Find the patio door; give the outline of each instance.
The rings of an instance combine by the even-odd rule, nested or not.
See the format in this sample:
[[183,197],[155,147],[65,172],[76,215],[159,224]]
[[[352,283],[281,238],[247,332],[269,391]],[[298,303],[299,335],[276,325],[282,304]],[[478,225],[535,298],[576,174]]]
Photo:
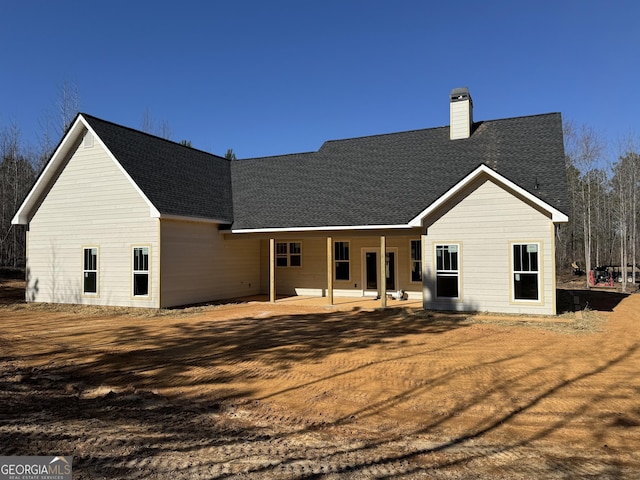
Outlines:
[[[363,274],[364,294],[378,293],[379,289],[378,287],[380,278],[379,273],[379,256],[380,252],[373,250],[366,250],[362,253],[364,257],[363,262]],[[384,273],[386,280],[386,291],[396,291],[396,279],[395,251],[386,251],[385,271]]]

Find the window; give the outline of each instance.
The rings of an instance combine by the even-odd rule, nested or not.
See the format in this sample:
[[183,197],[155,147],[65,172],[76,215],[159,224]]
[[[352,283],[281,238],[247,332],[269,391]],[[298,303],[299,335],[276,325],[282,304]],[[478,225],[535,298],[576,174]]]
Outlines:
[[421,240],[411,240],[410,244],[411,266],[411,282],[422,282],[422,259],[421,244]]
[[350,280],[350,265],[349,242],[336,241],[334,245],[335,280]]
[[98,249],[95,247],[83,248],[83,294],[97,294],[98,272]]
[[539,251],[539,244],[534,243],[530,244],[513,244],[513,270],[514,300],[539,300],[539,289],[538,285],[539,269],[538,253]]
[[149,247],[133,247],[133,296],[149,296]]
[[436,245],[436,297],[445,298],[459,298],[459,245],[452,245]]
[[288,252],[287,243],[283,243],[279,242],[280,243],[276,243],[276,266],[280,267],[284,267],[288,266]]
[[276,266],[281,267],[301,267],[301,242],[276,242]]

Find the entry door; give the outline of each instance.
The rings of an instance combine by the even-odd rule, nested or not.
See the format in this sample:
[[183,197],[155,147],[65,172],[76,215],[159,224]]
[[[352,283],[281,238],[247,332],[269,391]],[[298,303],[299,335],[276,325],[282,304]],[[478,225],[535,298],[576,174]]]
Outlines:
[[[378,291],[378,278],[379,263],[378,258],[379,252],[371,251],[367,251],[365,254],[365,290],[370,291]],[[385,265],[386,287],[387,291],[395,291],[395,252],[387,252]]]

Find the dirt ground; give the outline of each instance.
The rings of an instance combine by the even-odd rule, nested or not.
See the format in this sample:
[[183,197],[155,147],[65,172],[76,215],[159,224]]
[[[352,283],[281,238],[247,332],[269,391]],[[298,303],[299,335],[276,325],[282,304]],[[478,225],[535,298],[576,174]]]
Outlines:
[[349,478],[522,479],[640,478],[640,296],[610,292],[562,291],[560,307],[567,312],[554,319],[479,315],[442,314],[404,307],[373,309],[252,302],[164,311],[33,305],[18,302],[23,287],[18,281],[0,281],[0,455],[73,455],[74,478],[227,479]]

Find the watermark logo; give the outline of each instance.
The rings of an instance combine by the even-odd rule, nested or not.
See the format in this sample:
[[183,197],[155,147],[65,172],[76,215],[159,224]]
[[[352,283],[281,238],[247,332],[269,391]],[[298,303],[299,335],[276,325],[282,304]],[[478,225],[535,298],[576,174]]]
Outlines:
[[72,456],[12,456],[8,457],[0,456],[0,480],[72,480]]

